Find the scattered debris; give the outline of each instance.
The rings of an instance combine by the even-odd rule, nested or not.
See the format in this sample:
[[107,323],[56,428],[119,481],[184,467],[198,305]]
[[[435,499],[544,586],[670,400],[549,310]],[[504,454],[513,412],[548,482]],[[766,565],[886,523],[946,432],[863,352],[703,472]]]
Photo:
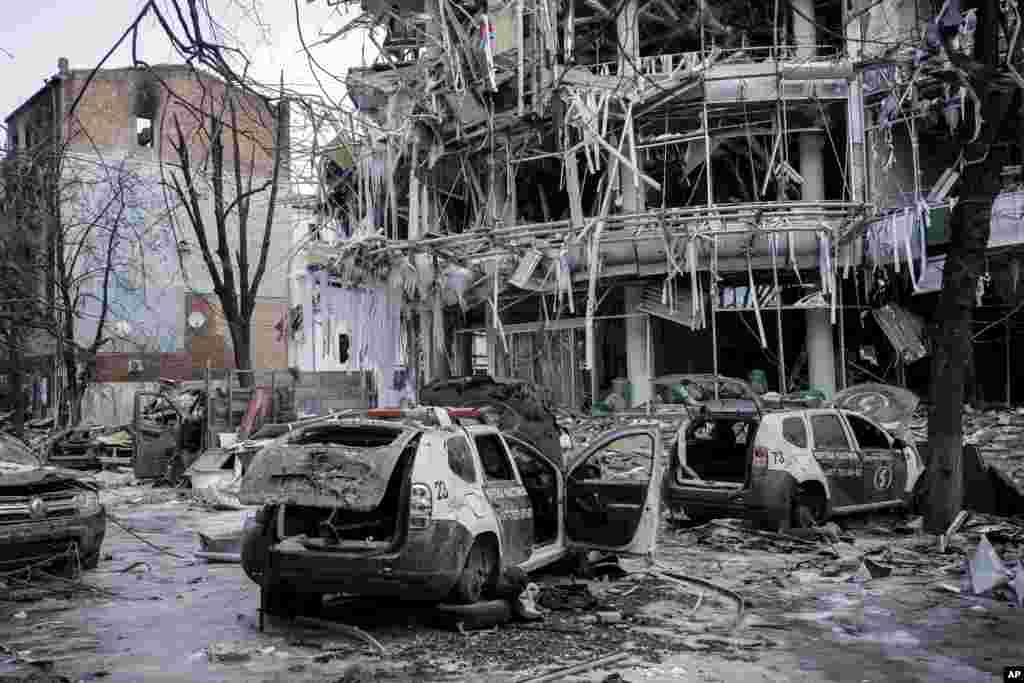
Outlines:
[[1008,576],[1002,561],[986,536],[982,535],[981,540],[969,565],[969,572],[972,590],[975,595],[983,595],[1000,586],[1008,583]]
[[354,638],[364,641],[382,654],[386,654],[386,648],[375,638],[362,629],[352,625],[305,616],[299,616],[294,620],[299,624],[303,624],[311,626],[334,630]]
[[529,677],[518,679],[517,683],[545,683],[551,681],[555,681],[565,677],[578,674],[619,662],[630,657],[629,653],[625,652],[620,652],[615,654],[609,655],[554,671],[542,675]]

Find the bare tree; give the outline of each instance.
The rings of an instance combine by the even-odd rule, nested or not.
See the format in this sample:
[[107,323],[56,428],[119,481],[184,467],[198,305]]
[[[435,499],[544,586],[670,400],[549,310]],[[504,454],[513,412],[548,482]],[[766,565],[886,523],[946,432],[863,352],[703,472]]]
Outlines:
[[[282,97],[276,105],[261,99],[275,123],[271,178],[256,182],[257,145],[250,138],[253,131],[243,131],[238,124],[241,101],[251,102],[257,96],[248,94],[240,99],[225,85],[223,107],[218,111],[199,112],[198,139],[210,149],[204,173],[197,168],[187,135],[178,116],[174,116],[173,148],[179,165],[168,174],[173,194],[185,211],[229,328],[237,369],[252,368],[251,323],[259,287],[266,270],[278,197],[280,174],[287,136],[287,101]],[[251,225],[252,198],[262,193],[268,193],[264,226]],[[204,180],[208,181],[213,200],[212,220],[217,243],[212,246],[208,233],[208,220],[204,216],[205,199]],[[256,259],[252,261],[249,252],[250,235],[262,228],[262,237]],[[225,137],[230,141],[231,155],[225,155]],[[243,140],[248,151],[243,154]]]
[[129,161],[105,162],[100,156],[85,168],[79,162],[73,170],[65,163],[61,191],[62,221],[53,241],[55,271],[54,276],[55,294],[58,310],[68,313],[59,317],[65,375],[67,418],[73,424],[81,420],[81,400],[90,375],[79,375],[78,368],[83,359],[89,368],[97,354],[120,335],[114,325],[127,315],[119,306],[119,295],[141,288],[137,283],[145,280],[146,265],[139,247],[152,239],[148,225],[140,215],[159,207],[156,201],[146,201],[157,187],[157,180],[148,180],[131,168]]

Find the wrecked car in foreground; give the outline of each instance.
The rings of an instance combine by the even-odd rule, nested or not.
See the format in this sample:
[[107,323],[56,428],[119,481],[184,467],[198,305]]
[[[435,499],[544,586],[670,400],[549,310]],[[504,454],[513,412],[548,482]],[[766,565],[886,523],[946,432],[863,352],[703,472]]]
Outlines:
[[43,465],[38,458],[16,440],[0,434],[0,572],[28,565],[65,565],[91,569],[97,565],[106,528],[106,515],[95,488],[77,478],[77,473]]
[[666,485],[666,500],[671,508],[681,508],[691,520],[700,521],[716,517],[747,517],[772,526],[810,526],[832,515],[911,505],[914,488],[925,468],[920,453],[906,434],[906,424],[920,400],[910,392],[895,386],[865,384],[838,392],[830,407],[770,410],[753,394],[705,401],[696,409],[687,406],[676,443],[670,476]]
[[244,570],[261,587],[264,612],[313,610],[326,593],[345,593],[419,600],[472,603],[491,592],[507,566],[531,571],[558,561],[574,550],[602,550],[626,554],[652,553],[659,519],[662,464],[660,434],[649,425],[607,433],[560,465],[561,454],[545,453],[528,442],[467,419],[475,409],[422,408],[410,410],[378,409],[329,417],[292,431],[257,453],[243,479],[238,498],[244,503],[264,506],[247,526],[242,555]]

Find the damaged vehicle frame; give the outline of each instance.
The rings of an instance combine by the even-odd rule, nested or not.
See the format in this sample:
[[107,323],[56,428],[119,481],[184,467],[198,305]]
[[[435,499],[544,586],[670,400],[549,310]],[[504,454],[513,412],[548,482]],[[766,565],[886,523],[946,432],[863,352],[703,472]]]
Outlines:
[[106,527],[106,514],[95,487],[79,478],[79,473],[45,465],[19,441],[6,435],[0,435],[0,571],[8,571],[28,566],[69,569],[93,569],[98,564]]
[[835,515],[912,505],[915,486],[924,471],[924,463],[905,426],[920,400],[908,390],[888,385],[862,384],[838,392],[828,406],[799,408],[768,404],[743,380],[719,377],[720,397],[694,400],[688,395],[676,409],[683,412],[674,441],[670,476],[666,477],[665,501],[673,511],[681,509],[690,520],[699,523],[715,517],[744,517],[772,528],[809,527]]
[[264,506],[246,525],[242,554],[244,571],[262,587],[262,613],[293,613],[314,611],[325,594],[341,593],[424,601],[475,602],[495,589],[503,568],[516,567],[528,572],[561,560],[573,551],[600,550],[630,555],[653,553],[659,517],[663,462],[659,431],[649,425],[605,433],[589,446],[569,456],[544,453],[531,444],[508,435],[481,420],[477,409],[418,408],[409,410],[379,409],[336,415],[294,430],[257,453],[242,481],[238,498],[244,503]]

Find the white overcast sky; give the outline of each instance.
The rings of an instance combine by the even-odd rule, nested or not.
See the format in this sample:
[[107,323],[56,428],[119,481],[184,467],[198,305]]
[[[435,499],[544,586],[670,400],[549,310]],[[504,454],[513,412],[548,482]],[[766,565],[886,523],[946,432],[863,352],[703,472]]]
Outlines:
[[[114,44],[142,7],[142,0],[38,0],[17,2],[8,0],[4,4],[0,24],[0,110],[0,122],[41,87],[45,79],[56,73],[58,57],[68,57],[72,69],[92,68]],[[291,88],[317,94],[319,89],[306,57],[302,52],[296,22],[294,0],[208,0],[216,18],[242,44],[253,63],[251,74],[260,80],[275,84],[283,68],[285,80]],[[330,8],[325,0],[298,0],[303,34],[308,44],[337,29],[358,14],[358,9]],[[356,34],[313,49],[316,59],[340,79],[349,66],[359,66],[364,60],[363,36]],[[146,21],[140,49],[143,58],[151,64],[178,61],[155,21]],[[330,97],[340,99],[344,92],[338,83],[322,71],[319,75]],[[122,49],[106,63],[107,68],[130,65],[130,50]],[[254,6],[260,9],[263,29],[241,8]],[[372,59],[372,44],[365,45],[365,59]]]

